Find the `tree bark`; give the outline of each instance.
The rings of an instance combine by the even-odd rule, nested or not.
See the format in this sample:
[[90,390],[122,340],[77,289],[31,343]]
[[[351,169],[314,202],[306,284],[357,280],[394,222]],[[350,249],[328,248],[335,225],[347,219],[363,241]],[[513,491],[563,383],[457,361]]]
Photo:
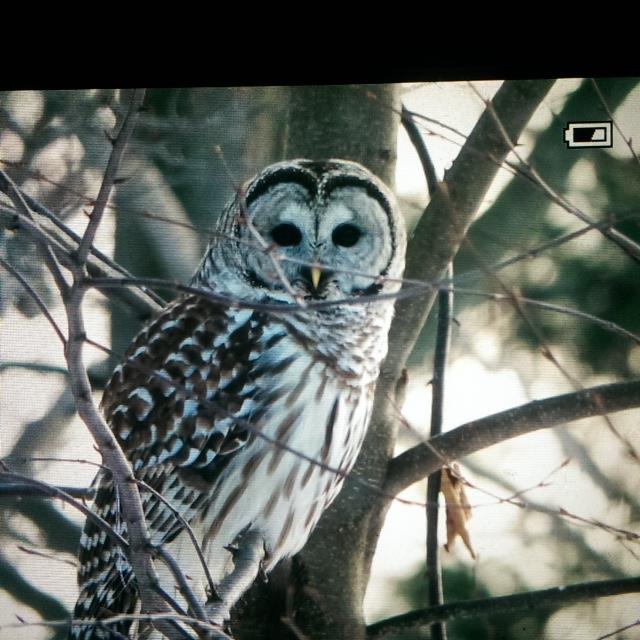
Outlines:
[[[381,491],[395,444],[397,421],[391,401],[402,371],[431,308],[437,289],[432,289],[417,297],[408,298],[396,304],[396,316],[390,334],[390,349],[378,385],[372,421],[359,460],[335,502],[325,514],[302,552],[294,558],[289,571],[282,565],[269,584],[256,587],[237,609],[235,633],[240,640],[269,638],[283,640],[306,638],[334,640],[363,640],[366,636],[363,604],[373,555],[390,501]],[[492,113],[486,109],[418,224],[408,248],[405,277],[437,282],[459,249],[478,208],[500,166],[553,82],[545,81],[507,81],[496,94],[492,105],[510,139],[506,140]],[[344,157],[363,163],[383,179],[391,183],[395,158],[385,152],[395,146],[399,116],[397,87],[309,87],[295,90],[290,102],[287,150],[295,156]],[[282,616],[289,622],[289,627],[279,621]]]
[[[296,639],[301,637],[360,640],[367,634],[362,605],[368,580],[369,549],[361,517],[368,511],[371,495],[362,497],[359,492],[343,492],[344,500],[333,516],[323,518],[303,551],[289,563],[285,563],[272,573],[267,584],[257,585],[237,608],[234,631],[238,639]],[[399,94],[397,85],[373,85],[369,86],[339,86],[295,87],[290,90],[289,108],[284,147],[286,159],[301,157],[313,159],[340,158],[360,162],[393,188],[396,154],[396,142],[399,119]],[[373,447],[374,455],[369,455],[357,475],[379,485],[386,471],[386,466],[393,444],[389,434],[378,433],[379,440]],[[303,635],[297,635],[292,629],[293,624]],[[283,624],[280,617],[291,618]]]

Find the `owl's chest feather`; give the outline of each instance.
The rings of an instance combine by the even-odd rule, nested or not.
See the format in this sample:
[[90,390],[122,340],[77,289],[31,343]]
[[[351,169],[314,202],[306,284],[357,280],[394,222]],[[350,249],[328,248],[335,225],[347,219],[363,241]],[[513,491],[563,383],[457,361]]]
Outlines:
[[[373,385],[353,379],[346,380],[337,375],[328,363],[303,350],[291,358],[292,338],[282,339],[278,351],[264,356],[273,367],[286,360],[287,365],[276,378],[265,373],[253,381],[257,388],[257,406],[248,410],[247,419],[253,421],[256,431],[212,489],[212,501],[209,508],[206,542],[218,547],[231,544],[235,536],[248,526],[263,530],[267,552],[275,563],[280,557],[294,553],[303,545],[321,513],[335,497],[345,476],[354,464],[365,434],[373,397]],[[234,491],[240,484],[246,489],[239,493]],[[256,358],[257,366],[265,366],[261,358]],[[261,403],[268,397],[267,408]]]
[[[373,326],[363,342],[342,326],[313,326],[275,320],[249,310],[219,310],[196,298],[178,304],[144,332],[144,346],[133,346],[128,359],[116,373],[105,397],[105,411],[134,465],[134,470],[158,483],[157,489],[192,523],[210,556],[213,576],[223,576],[229,556],[225,550],[246,528],[258,529],[264,537],[268,569],[281,558],[299,551],[325,508],[331,503],[355,461],[367,428],[379,362],[374,353],[387,348]],[[158,530],[159,539],[165,539],[164,516],[155,514],[150,527]],[[185,536],[177,536],[176,545],[183,545]],[[198,561],[194,559],[192,570],[197,572]]]

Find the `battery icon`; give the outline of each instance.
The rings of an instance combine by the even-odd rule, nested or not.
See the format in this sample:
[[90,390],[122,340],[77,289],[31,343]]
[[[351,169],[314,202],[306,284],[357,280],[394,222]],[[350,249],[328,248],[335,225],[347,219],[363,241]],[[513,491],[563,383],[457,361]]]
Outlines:
[[568,148],[603,147],[612,147],[612,121],[602,121],[598,122],[569,122],[564,130],[564,140]]

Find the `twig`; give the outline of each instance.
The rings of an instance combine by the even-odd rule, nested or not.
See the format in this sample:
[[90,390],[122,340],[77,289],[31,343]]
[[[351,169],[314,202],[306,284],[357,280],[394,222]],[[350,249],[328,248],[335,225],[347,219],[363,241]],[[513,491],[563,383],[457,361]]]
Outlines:
[[525,492],[517,492],[514,485],[493,469],[488,469],[467,458],[464,462],[464,467],[472,471],[475,475],[479,475],[509,492],[514,496],[518,494],[521,496],[519,500],[522,510],[543,513],[551,518],[553,529],[549,532],[552,538],[561,542],[566,542],[579,553],[582,559],[582,566],[586,567],[600,575],[615,575],[619,570],[611,559],[588,545],[583,536],[563,517],[558,517],[559,513],[551,514],[545,511],[548,507],[525,496]]
[[64,350],[66,347],[66,339],[59,326],[49,311],[45,303],[39,295],[28,282],[20,272],[2,258],[0,256],[0,265],[18,281],[28,294],[34,301],[40,310],[52,327],[62,343]]
[[[550,249],[558,247],[584,235],[593,230],[597,230],[605,228],[611,228],[616,222],[620,222],[623,219],[635,218],[638,214],[636,213],[615,219],[609,219],[605,221],[588,224],[578,230],[565,234],[559,236],[538,246],[523,252],[511,258],[506,259],[490,267],[491,272],[496,272],[513,265],[533,259]],[[457,276],[456,281],[464,280],[476,277],[484,273],[480,271],[470,271]]]
[[17,488],[21,486],[27,489],[27,494],[31,491],[34,493],[38,492],[42,495],[50,497],[58,498],[69,504],[78,510],[91,520],[120,546],[124,549],[128,549],[130,544],[119,534],[102,518],[93,512],[65,491],[59,488],[44,482],[33,479],[23,475],[7,471],[0,471],[0,481],[5,481],[8,483],[15,484]]
[[[118,444],[114,434],[105,423],[92,401],[90,387],[82,355],[82,349],[85,333],[81,309],[82,293],[84,289],[77,287],[78,279],[82,277],[82,269],[79,265],[74,275],[74,285],[65,304],[67,312],[69,328],[69,340],[66,354],[71,383],[71,390],[75,399],[78,413],[89,429],[100,450],[105,464],[111,472],[120,496],[120,510],[127,529],[131,551],[129,557],[138,586],[143,612],[162,612],[167,610],[166,602],[153,589],[158,580],[147,545],[149,539],[141,501],[137,485],[130,480],[134,477],[130,464]],[[175,638],[175,631],[171,625],[165,622],[159,622],[159,630],[170,638]]]
[[212,594],[216,593],[215,585],[207,563],[201,546],[197,539],[191,526],[181,513],[175,508],[171,502],[147,483],[137,478],[136,482],[145,490],[151,493],[171,510],[176,518],[182,525],[190,539],[193,545],[207,579],[209,589]]
[[[22,229],[31,236],[36,243],[42,243],[50,247],[63,266],[70,268],[73,263],[70,256],[75,247],[55,233],[52,229],[44,230],[33,221],[15,210],[0,206],[0,215],[6,219],[6,226],[15,230]],[[154,300],[162,300],[157,294],[145,291],[144,287],[141,287],[145,293],[144,297],[136,292],[126,290],[116,291],[112,296],[121,300],[135,309],[142,320],[147,320],[161,308]],[[89,275],[106,278],[109,274],[93,260],[88,260],[86,267]]]
[[[398,497],[398,492],[455,459],[500,441],[502,435],[493,432],[504,424],[507,431],[516,430],[512,435],[506,434],[505,439],[543,428],[552,427],[565,422],[640,406],[640,380],[602,386],[532,402],[460,427],[434,439],[420,444],[390,461],[387,479],[382,489],[352,475],[351,480],[378,495],[404,504],[425,507],[426,503]],[[326,464],[266,434],[250,422],[239,418],[210,400],[202,400],[203,404],[209,406],[222,416],[229,419],[275,447],[280,448],[322,469],[343,477],[347,475],[343,470]],[[458,439],[471,445],[473,441],[463,434],[468,428],[475,437],[486,429],[490,439],[461,452],[455,447],[441,445],[441,441],[447,442],[450,438],[457,443]],[[168,383],[186,395],[190,392],[178,382],[161,373],[131,361],[133,366],[150,376],[156,377]],[[417,475],[405,484],[402,478],[412,471],[412,465],[419,464],[423,458],[430,467],[423,474],[418,470],[413,470]],[[92,340],[84,340],[104,352],[120,358],[123,356]],[[395,475],[403,484],[396,487]],[[480,429],[476,434],[476,424],[480,424]],[[597,405],[594,410],[588,403]]]
[[[25,201],[33,212],[46,218],[52,222],[58,229],[76,243],[76,247],[81,241],[81,236],[74,231],[63,222],[60,218],[41,203],[27,194],[22,189],[18,189]],[[123,267],[94,246],[91,246],[90,254],[94,256],[115,271],[127,276],[131,274]],[[162,305],[166,302],[152,292],[143,291],[158,304]],[[85,196],[81,197],[94,204],[94,200]],[[65,188],[62,184],[58,186]]]
[[[467,486],[495,499],[497,504],[508,504],[522,509],[545,514],[557,518],[561,518],[574,521],[587,526],[599,529],[613,535],[619,540],[628,541],[636,543],[640,542],[640,535],[632,531],[613,526],[599,520],[578,515],[571,512],[561,507],[556,509],[523,501],[520,497],[525,493],[545,485],[544,479],[534,487],[516,492],[510,496],[502,497],[469,481],[465,477],[459,476],[460,480]],[[469,505],[470,508],[476,509],[481,507],[488,506],[493,503]],[[563,467],[567,461],[559,467]]]
[[[432,382],[431,437],[439,436],[442,430],[445,380],[445,373],[451,338],[453,303],[453,286],[438,293],[438,308],[437,331]],[[427,502],[426,513],[427,524],[426,547],[426,567],[428,602],[429,606],[441,605],[444,601],[438,535],[439,517],[440,513],[438,500],[441,488],[441,470],[439,469],[428,477],[426,498]],[[447,640],[447,631],[445,623],[436,623],[431,630],[432,640]],[[453,275],[453,268],[450,263],[446,276],[451,280]]]
[[[493,272],[536,257],[551,248],[557,247],[583,235],[592,230],[610,229],[616,224],[624,220],[637,217],[638,213],[630,213],[603,221],[590,223],[578,230],[558,237],[490,267]],[[240,238],[203,226],[176,220],[146,211],[136,211],[132,214],[194,231],[201,235],[255,248],[262,251],[263,247],[255,241]],[[40,208],[47,212],[47,217],[57,221],[61,229],[73,239],[79,241],[80,237],[60,221],[55,215],[25,193],[21,192],[31,207],[38,213]],[[393,278],[385,276],[382,280],[421,287],[437,286],[438,282],[430,283],[420,279],[402,278]],[[329,267],[320,263],[307,261],[283,255],[278,255],[279,261],[327,270]],[[126,277],[134,277],[128,271],[94,248],[95,255],[113,269]],[[346,273],[371,278],[372,280],[379,279],[379,275],[352,269],[347,270],[331,267],[334,273]],[[140,285],[144,293],[163,306],[166,302],[151,290]],[[97,277],[107,277],[106,271],[99,272],[97,265],[88,264],[90,275]],[[477,277],[481,272],[470,271],[457,276],[456,281]],[[7,209],[3,213],[13,216],[15,211]],[[446,280],[440,280],[439,285],[447,285]]]
[[[444,178],[444,188],[454,187],[454,192],[449,194],[455,207],[452,216],[451,205],[437,193],[431,199],[415,230],[407,251],[407,266],[403,277],[431,282],[439,281],[443,272],[457,253],[476,211],[510,149],[497,133],[495,123],[486,109],[469,137],[465,145]],[[390,333],[388,353],[378,386],[382,396],[389,392],[412,351],[431,308],[435,292],[430,290],[420,301],[409,299],[398,305]],[[552,85],[554,81],[506,81],[493,98],[498,113],[507,118],[509,131],[515,139],[519,136],[531,116]],[[372,420],[385,423],[384,407],[380,406]],[[486,157],[480,158],[470,150],[474,147],[487,150]]]
[[[525,312],[521,304],[519,296],[505,285],[497,274],[490,272],[484,261],[480,252],[476,250],[467,237],[465,242],[472,250],[475,259],[480,265],[482,270],[488,273],[499,285],[512,302],[514,308],[526,324],[536,339],[542,350],[543,355],[550,360],[568,381],[577,389],[583,389],[582,383],[562,365],[552,352],[542,334]],[[637,462],[640,462],[640,455],[629,441],[621,435],[607,415],[601,414],[611,432],[626,448],[629,456]],[[495,110],[489,102],[485,101],[493,116],[506,142],[511,144],[513,151],[521,162],[523,162],[510,139]],[[640,246],[637,246],[638,252],[636,258],[640,263]],[[478,91],[474,88],[478,96],[482,98]],[[542,178],[536,175],[543,185]],[[591,221],[586,217],[587,222]]]
[[639,592],[640,588],[640,577],[590,582],[503,596],[449,603],[436,607],[418,610],[372,624],[367,629],[367,638],[383,638],[389,634],[404,629],[429,626],[438,621],[447,621],[455,618],[480,617],[502,613],[515,612],[525,610],[547,608],[553,610],[583,600]]
[[0,362],[0,373],[5,370],[15,368],[44,373],[54,373],[67,376],[68,372],[66,368],[56,366],[33,362],[6,361],[4,362]]
[[437,189],[438,180],[434,165],[423,138],[414,120],[414,114],[407,109],[404,105],[402,105],[401,114],[401,121],[417,153],[424,172],[429,196],[433,196]]
[[[438,320],[432,384],[431,437],[439,435],[442,430],[445,372],[451,336],[453,285],[449,284],[448,288],[438,291]],[[439,496],[441,488],[441,470],[437,470],[428,477],[426,495],[426,561],[427,605],[432,606],[442,605],[443,601],[443,589],[438,536],[439,522]],[[439,191],[441,196],[446,198],[447,194],[438,182],[435,168],[423,139],[412,117],[403,105],[401,119],[421,162],[430,197]],[[431,634],[433,640],[447,640],[447,631],[445,623],[436,623]],[[453,268],[451,262],[447,268],[446,277],[451,284],[453,279]]]
[[[268,313],[287,315],[299,311],[303,308],[294,303],[271,303],[255,302],[219,294],[212,290],[191,286],[156,278],[92,278],[85,280],[85,285],[99,289],[106,289],[133,286],[147,285],[193,295],[233,308],[251,309]],[[362,296],[329,301],[307,301],[307,311],[328,309],[340,305],[355,305],[381,302],[388,299],[407,300],[427,295],[432,290],[439,290],[448,286],[447,281],[439,280],[433,283],[423,282],[420,287],[404,288],[395,293]],[[519,296],[519,302],[526,305],[583,319],[640,344],[640,336],[623,328],[611,321],[601,319],[588,313],[564,306]],[[512,301],[512,297],[506,294],[487,292],[467,288],[455,287],[459,294],[482,297],[494,301]]]
[[395,495],[415,482],[425,477],[443,465],[443,460],[455,460],[502,441],[537,430],[592,416],[640,407],[640,380],[598,386],[529,403],[467,423],[432,439],[429,444],[419,444],[392,459],[388,465],[387,478],[383,486],[385,492]]
[[[542,177],[534,168],[521,157],[504,126],[491,101],[484,99],[472,83],[469,83],[472,89],[483,102],[492,115],[501,134],[513,152],[532,179],[547,195],[552,201],[560,206],[569,213],[586,223],[593,224],[592,219],[572,204],[563,196],[557,193]],[[605,227],[600,230],[601,234],[616,244],[633,260],[640,263],[640,246],[628,237],[617,230]]]
[[604,635],[599,636],[596,640],[605,640],[612,637],[616,636],[621,633],[630,629],[640,626],[640,618],[636,620],[636,621],[624,626],[617,629]]
[[272,243],[268,243],[263,237],[253,223],[247,211],[245,195],[242,186],[237,191],[237,195],[240,211],[243,221],[250,233],[255,239],[264,254],[268,256],[280,281],[285,289],[296,301],[300,307],[306,309],[307,305],[303,298],[294,290],[280,263],[280,257],[275,250],[277,246]]
[[50,560],[63,563],[71,566],[77,569],[77,563],[67,559],[51,554],[42,552],[38,550],[28,548],[23,545],[16,545],[17,549],[29,555],[33,555],[39,557]]
[[[48,494],[41,488],[34,486],[11,482],[9,483],[0,483],[0,497],[29,496],[41,496],[44,494],[49,497],[56,498],[59,496],[52,494]],[[56,486],[54,488],[63,492],[72,498],[76,498],[82,500],[92,500],[95,496],[95,489],[88,487],[78,487]]]
[[[91,433],[102,454],[104,463],[110,470],[120,498],[120,511],[127,530],[130,551],[128,555],[136,580],[143,613],[168,611],[167,602],[153,589],[158,582],[148,544],[149,537],[139,492],[136,484],[132,480],[134,476],[131,466],[120,447],[114,434],[104,421],[94,404],[82,352],[86,334],[82,309],[82,301],[86,291],[84,266],[119,166],[127,141],[130,137],[135,117],[144,94],[136,89],[129,110],[114,146],[92,216],[76,254],[76,260],[68,266],[74,279],[72,285],[61,292],[67,316],[68,338],[65,354],[70,376],[70,386],[79,415]],[[172,624],[161,620],[156,628],[168,638],[176,638],[176,630]]]
[[85,263],[101,220],[119,169],[120,163],[132,134],[138,114],[144,100],[145,89],[134,89],[129,106],[116,139],[106,167],[102,183],[88,224],[76,253],[77,262],[81,265]]
[[632,155],[636,162],[640,165],[640,159],[633,147],[631,138],[626,138],[612,112],[609,107],[609,106],[596,81],[595,78],[591,78],[590,80],[593,87],[596,92],[603,107],[620,135],[629,148]]
[[[229,638],[226,634],[222,634],[219,626],[193,617],[177,614],[173,612],[166,613],[144,614],[121,614],[94,620],[80,619],[42,620],[44,621],[1,624],[0,630],[34,627],[66,627],[70,625],[79,627],[88,626],[102,626],[109,629],[110,634],[118,633],[110,627],[123,622],[138,622],[152,624],[164,622],[171,623],[180,622],[219,634],[215,638]],[[121,636],[127,640],[126,636]]]
[[33,228],[33,235],[42,256],[55,281],[58,288],[64,297],[68,289],[68,285],[61,272],[60,267],[48,239],[34,231],[42,231],[33,220],[33,216],[29,208],[17,187],[11,179],[4,171],[0,170],[0,191],[4,192],[11,200],[18,212],[17,216],[24,219],[23,224],[30,223]]
[[[537,300],[521,296],[517,296],[518,303],[552,312],[565,314],[574,317],[582,319],[599,326],[604,329],[612,332],[631,340],[637,344],[640,344],[640,337],[639,335],[627,330],[611,321],[605,320],[579,310],[556,304]],[[508,293],[489,293],[460,287],[456,287],[456,292],[459,294],[482,297],[494,301],[512,301],[512,294]]]
[[303,310],[309,311],[331,308],[337,306],[366,304],[401,298],[414,297],[419,288],[422,293],[433,288],[432,284],[422,283],[414,288],[404,289],[395,293],[369,295],[326,301],[306,301],[304,308],[299,302],[295,303],[276,302],[270,303],[260,303],[216,293],[212,290],[188,285],[157,278],[137,278],[89,278],[84,281],[85,286],[100,289],[119,288],[125,286],[149,286],[196,295],[231,308],[251,309],[268,313],[283,314],[293,313]]
[[201,604],[189,585],[183,572],[173,556],[161,545],[157,545],[153,547],[153,551],[167,566],[176,580],[179,590],[192,611],[195,617],[202,621],[207,622],[207,617]]
[[[48,247],[54,258],[67,268],[71,265],[71,260],[69,256],[67,247],[49,230],[45,230],[33,219],[31,215],[27,215],[21,210],[2,206],[0,209],[0,215],[5,219],[4,226],[9,229],[15,231],[22,229],[30,235],[37,247],[43,246]],[[60,289],[64,288],[68,286],[60,272],[60,279],[56,278],[56,286]],[[3,179],[0,170],[0,191],[2,188]],[[56,263],[56,269],[60,266]]]

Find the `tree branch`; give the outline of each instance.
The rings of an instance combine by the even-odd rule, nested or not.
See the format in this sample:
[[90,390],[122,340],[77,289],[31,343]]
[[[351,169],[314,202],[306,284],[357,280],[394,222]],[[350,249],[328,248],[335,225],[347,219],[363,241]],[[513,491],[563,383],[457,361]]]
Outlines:
[[16,223],[28,226],[46,265],[55,281],[58,288],[63,296],[69,287],[61,272],[55,252],[52,248],[52,244],[50,240],[35,221],[33,220],[33,216],[21,193],[15,184],[11,179],[4,171],[0,170],[0,190],[8,196],[16,208],[17,212],[15,218]]
[[470,422],[404,452],[390,461],[386,480],[383,486],[384,493],[395,494],[440,468],[447,462],[457,459],[511,438],[537,430],[592,416],[608,414],[628,409],[640,407],[640,380],[603,385],[532,402]]
[[0,497],[33,496],[41,496],[53,498],[61,498],[55,491],[61,491],[72,498],[83,500],[92,500],[95,496],[95,489],[88,487],[83,487],[49,486],[45,489],[34,485],[10,482],[8,483],[0,483]]
[[88,224],[76,253],[76,257],[79,264],[83,264],[86,260],[100,223],[119,169],[120,163],[132,134],[138,114],[144,100],[145,89],[135,89],[131,97],[131,101],[119,132],[113,144],[113,148],[109,158],[102,183]]
[[412,112],[402,105],[401,114],[401,122],[405,129],[417,153],[424,172],[429,196],[433,196],[437,190],[438,181],[435,167],[419,129],[415,122]]
[[[405,277],[434,282],[439,281],[447,266],[456,255],[479,206],[501,165],[511,149],[500,133],[491,112],[487,108],[473,130],[451,168],[445,174],[441,189],[436,191],[419,222],[408,247]],[[436,291],[430,291],[421,296],[405,300],[396,306],[396,312],[390,335],[389,351],[382,374],[386,392],[391,390],[413,348],[431,308]],[[535,110],[554,82],[550,80],[524,81],[517,80],[504,82],[491,103],[512,140],[517,140]],[[486,157],[480,157],[470,149],[486,149]]]
[[32,298],[55,332],[60,340],[64,348],[66,348],[66,339],[60,328],[49,311],[45,303],[39,295],[28,282],[20,272],[2,258],[0,256],[0,265],[17,280],[26,291],[28,295]]
[[[438,292],[438,302],[437,332],[432,383],[431,438],[438,436],[442,431],[443,412],[444,406],[445,374],[451,339],[453,304],[453,284],[448,288]],[[438,536],[440,512],[439,507],[439,497],[441,489],[441,470],[438,470],[428,476],[426,499],[426,524],[427,528],[426,543],[426,569],[428,602],[428,606],[437,606],[444,602],[439,542]],[[436,623],[432,630],[432,640],[447,640],[447,631],[444,623]],[[447,271],[447,279],[452,280],[454,267],[450,264]]]
[[[0,213],[5,219],[5,226],[15,231],[21,229],[28,233],[35,242],[49,245],[65,266],[71,262],[70,254],[78,248],[51,228],[44,229],[16,210],[0,206]],[[140,320],[148,320],[163,307],[163,301],[161,297],[143,286],[139,286],[143,293],[124,288],[100,292],[105,296],[117,299],[134,309],[137,313]],[[100,278],[107,278],[112,274],[103,268],[95,259],[88,257],[86,268],[90,276]],[[91,249],[94,255],[117,273],[131,275],[125,269],[118,267],[97,250]],[[75,243],[80,243],[80,237],[70,230],[66,235]],[[21,193],[30,205],[42,207],[38,202]],[[2,178],[0,174],[0,191],[2,191]]]
[[404,629],[429,626],[435,622],[460,618],[484,616],[495,614],[546,608],[554,610],[573,603],[589,599],[640,592],[640,577],[612,580],[597,581],[490,598],[462,601],[414,611],[372,624],[367,629],[367,638],[383,638],[389,634]]
[[[571,203],[563,196],[555,191],[542,177],[535,168],[522,158],[511,139],[508,132],[503,125],[502,120],[490,101],[484,99],[471,82],[471,87],[483,102],[494,119],[505,141],[511,145],[511,150],[514,154],[527,175],[531,178],[532,182],[546,193],[552,201],[559,205],[566,211],[586,223],[593,224],[591,218]],[[630,238],[615,229],[605,227],[599,229],[600,233],[617,245],[633,260],[640,264],[640,246]]]
[[[79,415],[90,431],[111,474],[120,498],[122,518],[126,525],[128,541],[128,558],[136,578],[143,612],[162,613],[169,610],[166,602],[154,587],[158,581],[148,543],[149,539],[142,504],[131,466],[112,432],[99,413],[92,400],[92,392],[83,358],[82,350],[86,336],[82,307],[82,302],[86,291],[84,266],[119,166],[127,141],[131,134],[134,119],[144,94],[136,91],[110,158],[93,214],[76,254],[76,260],[67,265],[73,277],[73,284],[69,287],[61,277],[55,278],[63,300],[67,317],[68,333],[65,355],[69,371],[70,387]],[[169,638],[177,638],[175,627],[165,622],[158,622],[158,630]],[[26,206],[19,193],[13,202],[18,209]],[[52,270],[58,266],[48,261],[48,267]],[[28,207],[26,216],[30,217]]]
[[1,485],[5,493],[11,496],[11,488],[16,487],[12,495],[22,494],[44,495],[48,497],[57,498],[69,504],[80,511],[86,517],[90,519],[103,531],[125,550],[129,547],[129,543],[119,534],[102,518],[69,494],[63,489],[19,474],[6,471],[0,471],[0,482],[7,482]]

